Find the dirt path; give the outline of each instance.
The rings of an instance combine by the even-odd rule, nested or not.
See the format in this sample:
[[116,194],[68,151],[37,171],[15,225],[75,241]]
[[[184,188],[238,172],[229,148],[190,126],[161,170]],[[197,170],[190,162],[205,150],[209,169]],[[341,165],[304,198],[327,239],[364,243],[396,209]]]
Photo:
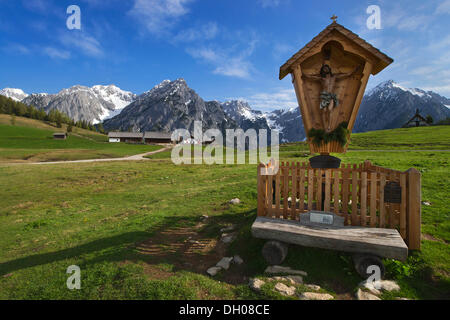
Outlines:
[[151,155],[169,150],[173,147],[172,146],[168,146],[155,151],[153,151],[141,154],[118,158],[93,159],[79,160],[64,161],[42,162],[33,162],[25,163],[27,162],[17,163],[4,163],[4,165],[8,165],[29,164],[35,165],[54,164],[77,163],[85,163],[98,162],[121,161],[129,161],[150,160],[150,159],[144,157],[150,155]]

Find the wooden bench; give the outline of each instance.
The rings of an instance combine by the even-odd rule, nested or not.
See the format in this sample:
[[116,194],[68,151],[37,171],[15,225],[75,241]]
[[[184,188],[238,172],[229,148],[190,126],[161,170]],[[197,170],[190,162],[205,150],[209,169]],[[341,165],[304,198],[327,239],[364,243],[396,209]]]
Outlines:
[[287,244],[289,244],[348,252],[354,254],[354,260],[357,271],[363,276],[365,276],[368,265],[374,264],[379,265],[384,273],[384,267],[380,258],[390,258],[405,261],[408,255],[408,248],[396,229],[372,228],[367,227],[351,226],[328,225],[319,223],[311,223],[305,224],[298,221],[258,217],[251,227],[252,235],[256,238],[271,240],[263,247],[263,255],[269,264],[279,264],[283,261],[287,254]]

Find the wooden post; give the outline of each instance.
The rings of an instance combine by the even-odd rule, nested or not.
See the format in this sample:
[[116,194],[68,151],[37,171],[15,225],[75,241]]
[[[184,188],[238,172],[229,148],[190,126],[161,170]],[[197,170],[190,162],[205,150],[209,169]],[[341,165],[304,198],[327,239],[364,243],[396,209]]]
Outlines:
[[400,174],[401,197],[400,212],[400,233],[403,239],[406,239],[406,233],[407,235],[406,228],[406,224],[407,192],[407,186],[406,182],[407,180],[406,173],[401,173],[403,174]]
[[419,171],[414,168],[410,168],[407,172],[408,176],[408,204],[407,227],[407,243],[410,250],[420,250],[421,240],[421,175]]

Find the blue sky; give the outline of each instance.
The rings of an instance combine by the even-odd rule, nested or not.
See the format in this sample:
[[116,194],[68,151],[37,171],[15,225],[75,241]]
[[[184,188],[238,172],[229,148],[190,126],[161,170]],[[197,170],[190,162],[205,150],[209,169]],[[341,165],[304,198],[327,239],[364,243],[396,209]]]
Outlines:
[[[278,81],[279,67],[331,22],[330,15],[337,14],[339,22],[393,58],[395,62],[369,81],[369,89],[384,80],[393,79],[406,87],[417,87],[435,91],[450,98],[450,0],[432,1],[369,1],[229,0],[0,0],[0,88],[8,87],[21,88],[27,93],[40,92],[55,93],[64,88],[77,84],[90,86],[98,84],[114,84],[121,88],[138,94],[148,90],[165,79],[182,78],[206,100],[246,99],[255,109],[268,110],[297,105],[290,77]],[[66,26],[68,5],[78,5],[81,10],[81,30],[68,30]],[[365,11],[369,5],[378,5],[381,10],[381,29],[368,30],[366,23],[369,14]]]

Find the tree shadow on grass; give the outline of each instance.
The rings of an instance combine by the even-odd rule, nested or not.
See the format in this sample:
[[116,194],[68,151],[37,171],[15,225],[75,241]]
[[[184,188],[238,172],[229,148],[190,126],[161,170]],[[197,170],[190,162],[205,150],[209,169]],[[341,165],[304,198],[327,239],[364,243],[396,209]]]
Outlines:
[[[176,216],[166,217],[162,222],[146,231],[129,232],[114,236],[103,238],[73,247],[57,251],[32,255],[0,263],[0,277],[5,275],[23,269],[49,264],[68,259],[81,258],[82,262],[80,266],[87,266],[105,262],[123,262],[128,261],[136,263],[141,262],[154,265],[163,264],[173,264],[173,272],[182,270],[205,274],[207,269],[218,262],[225,255],[227,248],[220,240],[220,227],[229,223],[239,223],[240,218],[236,218],[234,214],[226,213],[220,215],[216,215],[203,221],[197,216]],[[240,217],[246,217],[245,213]]]

